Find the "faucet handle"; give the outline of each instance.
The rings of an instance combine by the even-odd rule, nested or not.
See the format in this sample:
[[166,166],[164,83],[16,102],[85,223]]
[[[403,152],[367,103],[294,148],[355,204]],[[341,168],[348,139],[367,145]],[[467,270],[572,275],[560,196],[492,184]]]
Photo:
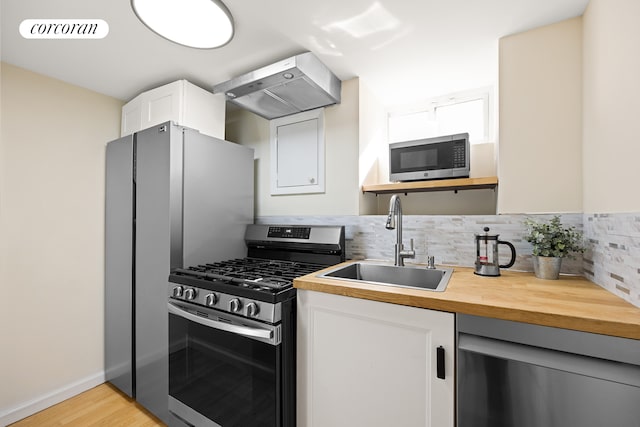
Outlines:
[[401,248],[403,252],[408,253],[414,253],[414,240],[412,237],[410,240],[410,246],[409,250],[405,250],[404,248],[404,244],[402,244]]
[[410,239],[410,249],[408,250],[404,250],[402,245],[401,247],[400,256],[402,258],[415,258],[414,243],[413,239],[414,238]]

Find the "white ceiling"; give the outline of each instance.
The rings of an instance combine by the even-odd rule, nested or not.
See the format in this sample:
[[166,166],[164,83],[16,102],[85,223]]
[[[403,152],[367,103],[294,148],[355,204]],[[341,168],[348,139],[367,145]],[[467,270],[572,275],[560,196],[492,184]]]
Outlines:
[[[582,15],[589,0],[267,0],[223,0],[235,19],[236,31],[233,40],[222,48],[210,50],[191,49],[167,41],[144,27],[131,10],[129,0],[1,0],[1,59],[2,61],[127,101],[142,91],[183,78],[209,90],[217,83],[306,50],[312,51],[343,81],[357,76],[388,106],[416,103],[434,96],[496,84],[499,41],[500,37]],[[109,34],[102,40],[26,40],[18,33],[18,26],[24,19],[102,19],[109,24]]]

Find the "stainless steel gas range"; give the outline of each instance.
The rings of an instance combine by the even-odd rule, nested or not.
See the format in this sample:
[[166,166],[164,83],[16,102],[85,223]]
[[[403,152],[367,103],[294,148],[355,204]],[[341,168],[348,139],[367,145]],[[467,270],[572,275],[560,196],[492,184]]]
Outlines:
[[246,232],[247,257],[174,270],[169,277],[169,410],[189,425],[214,426],[295,427],[295,298],[296,292],[292,285],[293,279],[345,260],[344,226],[315,226],[249,225]]

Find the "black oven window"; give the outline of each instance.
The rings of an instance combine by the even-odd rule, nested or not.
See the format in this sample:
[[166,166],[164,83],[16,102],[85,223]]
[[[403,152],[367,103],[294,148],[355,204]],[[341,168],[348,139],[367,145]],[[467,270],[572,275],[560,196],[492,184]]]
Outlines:
[[170,395],[218,424],[225,426],[234,426],[271,427],[276,425],[280,416],[276,396],[279,389],[277,357],[280,346],[274,346],[227,332],[218,330],[194,323],[174,315],[170,315],[171,335],[169,363],[170,387]]

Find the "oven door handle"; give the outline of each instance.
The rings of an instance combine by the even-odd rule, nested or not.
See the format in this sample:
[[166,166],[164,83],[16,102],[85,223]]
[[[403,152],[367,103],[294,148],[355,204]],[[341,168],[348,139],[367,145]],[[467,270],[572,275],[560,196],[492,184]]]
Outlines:
[[192,314],[169,302],[167,304],[169,313],[176,315],[190,321],[198,323],[204,326],[229,332],[251,338],[255,338],[269,342],[274,344],[274,331],[260,328],[256,328],[228,323],[210,319]]

